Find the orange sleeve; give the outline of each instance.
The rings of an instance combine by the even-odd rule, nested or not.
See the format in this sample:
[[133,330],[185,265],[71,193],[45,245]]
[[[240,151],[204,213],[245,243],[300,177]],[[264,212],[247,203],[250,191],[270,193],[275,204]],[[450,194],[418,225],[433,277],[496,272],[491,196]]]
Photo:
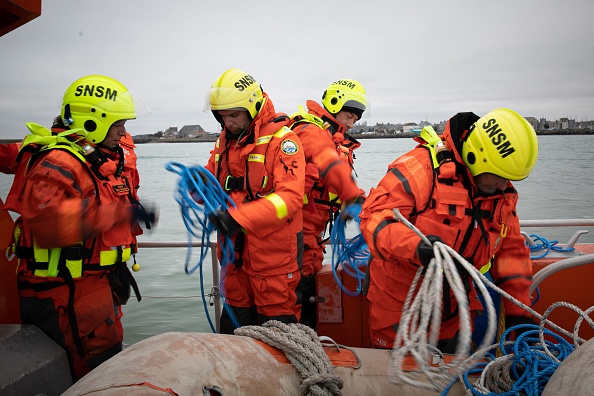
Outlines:
[[341,201],[347,201],[362,195],[352,176],[352,171],[349,165],[341,159],[336,149],[335,143],[332,139],[330,133],[326,130],[322,129],[311,123],[307,123],[302,125],[298,125],[294,130],[301,140],[305,153],[305,158],[307,163],[313,163],[318,167],[320,176],[323,180],[324,185],[331,191],[337,193]]
[[8,174],[14,174],[17,168],[16,159],[21,143],[17,143],[0,144],[0,172]]
[[27,176],[21,197],[21,215],[31,229],[38,245],[44,248],[49,248],[67,246],[108,230],[115,224],[125,221],[130,221],[129,209],[115,203],[99,205],[95,197],[95,189],[92,181],[84,169],[83,164],[69,154],[58,150],[52,150],[36,164]]
[[[515,205],[512,209],[508,209],[510,222],[508,231],[506,237],[502,239],[501,245],[495,254],[495,258],[491,271],[495,284],[527,306],[530,306],[531,302],[529,294],[529,289],[532,282],[532,266],[530,258],[530,250],[525,244],[525,240],[520,233],[519,218],[515,216],[516,210]],[[506,315],[528,315],[525,310],[507,299],[503,299],[504,308]]]
[[[238,223],[250,233],[260,237],[286,227],[287,221],[300,213],[303,203],[305,176],[305,160],[304,151],[299,139],[292,131],[282,137],[271,139],[266,157],[274,159],[271,170],[274,180],[273,192],[265,197],[242,204],[237,208],[228,211]],[[297,145],[297,151],[293,153],[287,153],[281,150],[281,143],[289,139]]]
[[360,226],[362,234],[373,255],[385,261],[394,261],[398,260],[412,262],[420,266],[416,253],[416,248],[420,241],[420,237],[403,223],[397,220],[392,210],[397,208],[402,215],[408,219],[416,204],[415,198],[419,195],[417,181],[412,175],[404,170],[405,165],[392,163],[390,170],[381,180],[376,188],[371,189],[370,193],[364,202],[360,216],[361,220]]

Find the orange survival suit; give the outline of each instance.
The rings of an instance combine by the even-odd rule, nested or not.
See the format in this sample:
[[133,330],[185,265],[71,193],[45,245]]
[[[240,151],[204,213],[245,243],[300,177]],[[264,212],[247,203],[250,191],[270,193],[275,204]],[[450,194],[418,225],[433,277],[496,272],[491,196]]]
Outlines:
[[[236,254],[234,264],[222,266],[221,275],[226,287],[222,292],[240,325],[255,325],[274,318],[285,322],[297,322],[299,315],[296,292],[299,281],[303,247],[303,229],[302,210],[305,170],[305,161],[301,143],[295,134],[287,127],[289,119],[287,115],[275,112],[274,106],[265,92],[263,107],[252,121],[247,131],[238,137],[223,129],[206,166],[215,176],[237,206],[228,210],[229,214],[242,226],[242,230],[233,236]],[[221,321],[221,333],[232,333],[235,325],[225,309]],[[218,255],[220,260],[221,251],[219,243]]]
[[307,115],[293,115],[291,128],[297,134],[303,145],[307,165],[303,215],[304,251],[301,286],[302,298],[302,314],[300,322],[316,329],[316,304],[309,302],[309,298],[315,295],[315,274],[321,270],[325,252],[324,237],[327,226],[334,218],[340,208],[341,202],[346,202],[364,194],[356,184],[352,176],[354,157],[353,151],[360,147],[360,143],[354,138],[346,133],[345,129],[323,106],[309,99],[306,103],[308,110]]
[[[396,208],[424,234],[438,236],[478,269],[492,261],[491,275],[497,285],[526,305],[530,304],[529,290],[532,274],[529,251],[521,234],[516,209],[518,193],[509,181],[505,191],[489,195],[482,194],[477,188],[470,173],[461,158],[461,137],[479,117],[471,113],[460,113],[448,121],[442,137],[451,154],[451,159],[434,168],[430,151],[421,144],[391,163],[386,174],[364,203],[361,214],[361,230],[374,258],[369,267],[370,282],[367,297],[370,303],[370,327],[373,346],[381,348],[392,348],[407,293],[420,263],[415,251],[421,239],[404,224],[396,221],[391,209]],[[456,302],[450,289],[449,299],[445,295],[439,348],[446,353],[454,353],[457,341],[458,319]],[[482,308],[473,285],[466,274],[464,283],[469,294],[470,309],[474,314]],[[505,299],[503,303],[507,315],[527,315],[523,309]]]
[[[27,136],[43,135],[44,145],[33,139],[29,145],[26,137],[18,155],[22,155],[12,188],[7,199],[6,208],[20,214],[21,218],[16,222],[14,251],[19,258],[18,275],[22,322],[36,325],[66,350],[73,378],[77,380],[122,349],[122,334],[117,327],[116,306],[126,303],[131,283],[139,296],[135,283],[125,263],[135,252],[136,235],[142,232],[137,223],[131,224],[131,206],[137,203],[138,174],[134,166],[136,161],[126,161],[122,150],[111,151],[94,146],[95,152],[100,153],[98,161],[88,162],[75,139],[80,138],[61,129],[52,129],[52,133],[37,124],[27,124],[33,134]],[[56,142],[47,144],[52,138]]]

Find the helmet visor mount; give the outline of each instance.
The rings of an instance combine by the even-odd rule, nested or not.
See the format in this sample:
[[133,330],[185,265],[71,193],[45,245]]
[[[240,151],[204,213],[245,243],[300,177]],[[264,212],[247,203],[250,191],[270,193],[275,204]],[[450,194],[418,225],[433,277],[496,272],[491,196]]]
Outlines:
[[346,101],[342,107],[339,112],[344,111],[349,112],[356,115],[359,121],[364,118],[371,118],[371,113],[370,104],[368,100],[364,106],[360,101],[351,99]]
[[365,91],[361,84],[354,80],[338,80],[330,85],[322,95],[322,105],[330,114],[335,115],[342,111],[346,111],[355,114],[359,120],[370,116],[369,106]]

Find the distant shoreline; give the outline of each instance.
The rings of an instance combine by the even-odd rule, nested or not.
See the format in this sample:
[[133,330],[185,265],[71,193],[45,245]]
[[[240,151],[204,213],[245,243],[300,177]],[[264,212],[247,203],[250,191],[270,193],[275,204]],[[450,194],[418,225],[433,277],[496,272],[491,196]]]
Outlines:
[[[194,138],[145,138],[138,136],[133,136],[134,144],[161,143],[186,143],[209,142],[215,142],[218,137]],[[536,131],[536,134],[540,136],[555,135],[594,135],[594,130],[573,129],[575,130],[542,130]],[[356,134],[352,136],[359,140],[372,139],[399,138],[412,138],[419,135],[411,133],[399,133],[397,134]],[[0,144],[6,144],[19,142],[23,139],[0,139]]]

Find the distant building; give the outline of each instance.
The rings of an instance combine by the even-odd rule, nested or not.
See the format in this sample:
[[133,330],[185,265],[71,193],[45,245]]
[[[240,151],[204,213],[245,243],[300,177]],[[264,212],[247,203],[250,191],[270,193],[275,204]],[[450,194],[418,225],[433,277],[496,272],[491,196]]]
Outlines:
[[179,138],[191,138],[204,137],[208,135],[204,129],[199,125],[186,125],[181,128],[177,134],[178,139]]
[[560,123],[559,128],[563,130],[564,129],[568,129],[569,127],[569,119],[567,118],[560,118],[559,121]]
[[176,137],[178,133],[178,128],[176,127],[169,127],[163,132],[164,137],[168,137],[168,138],[172,137]]
[[406,123],[402,125],[403,130],[402,128],[403,133],[417,133],[417,134],[423,129],[418,124],[414,123]]

